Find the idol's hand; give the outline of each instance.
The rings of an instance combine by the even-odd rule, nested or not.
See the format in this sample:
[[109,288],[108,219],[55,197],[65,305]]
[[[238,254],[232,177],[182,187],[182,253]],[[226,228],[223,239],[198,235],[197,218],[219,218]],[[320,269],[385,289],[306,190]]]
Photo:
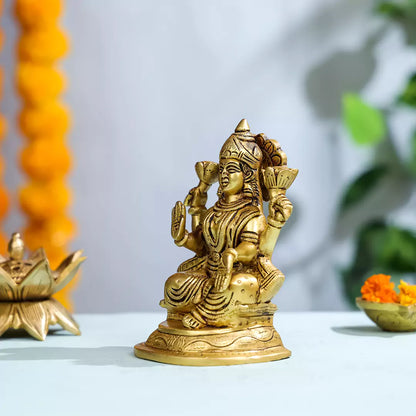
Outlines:
[[232,275],[231,271],[228,271],[226,267],[222,265],[223,266],[220,266],[217,272],[214,283],[214,287],[216,292],[223,292],[229,287],[231,280]]
[[186,208],[182,202],[178,201],[172,210],[171,234],[173,239],[177,242],[182,240],[185,236],[186,212]]
[[288,220],[291,215],[293,208],[293,206],[289,199],[283,194],[278,194],[272,198],[269,204],[269,214],[271,218],[275,221],[282,223],[282,225]]
[[229,248],[224,251],[221,260],[217,273],[214,284],[215,290],[218,292],[223,292],[229,287],[231,280],[234,262],[237,260],[238,254],[236,250],[232,248]]
[[205,205],[207,201],[208,196],[206,191],[202,191],[200,185],[198,185],[198,186],[191,189],[186,197],[184,201],[184,206],[189,206],[194,208],[199,207],[205,207]]

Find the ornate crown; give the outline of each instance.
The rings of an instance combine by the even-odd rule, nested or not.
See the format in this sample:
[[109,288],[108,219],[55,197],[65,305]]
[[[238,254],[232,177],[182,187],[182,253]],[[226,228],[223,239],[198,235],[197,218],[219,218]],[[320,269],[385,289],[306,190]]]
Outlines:
[[255,140],[255,136],[250,132],[250,128],[246,119],[242,119],[237,126],[234,133],[226,140],[220,152],[220,159],[227,159],[232,158],[247,163],[251,168],[255,169],[259,168],[262,160],[262,152]]

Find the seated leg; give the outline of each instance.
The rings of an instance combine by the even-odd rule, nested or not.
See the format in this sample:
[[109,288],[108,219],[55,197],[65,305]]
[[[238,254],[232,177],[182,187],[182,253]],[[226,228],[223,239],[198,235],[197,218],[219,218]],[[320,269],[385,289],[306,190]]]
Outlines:
[[268,302],[276,295],[283,283],[285,279],[284,274],[271,263],[270,259],[266,257],[262,257],[259,261],[259,271],[261,275],[260,283],[259,300],[261,302]]
[[240,304],[252,304],[257,302],[257,297],[259,288],[258,279],[253,275],[245,273],[236,273],[232,276],[230,284],[229,290],[233,292],[233,296],[234,300]]
[[164,300],[161,305],[172,312],[189,312],[195,304],[200,303],[203,298],[203,294],[205,293],[210,282],[206,274],[199,272],[178,272],[168,278],[165,284],[164,296]]

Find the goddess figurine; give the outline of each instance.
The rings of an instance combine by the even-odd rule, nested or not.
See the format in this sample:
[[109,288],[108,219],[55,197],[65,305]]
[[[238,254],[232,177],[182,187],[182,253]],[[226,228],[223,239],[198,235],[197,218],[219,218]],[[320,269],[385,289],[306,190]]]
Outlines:
[[[195,165],[200,184],[190,190],[183,203],[178,201],[172,211],[172,222],[171,231],[175,244],[193,251],[196,255],[180,265],[177,272],[167,279],[161,306],[167,309],[167,319],[150,336],[146,342],[135,346],[135,353],[138,357],[167,363],[187,365],[223,365],[276,360],[289,357],[291,352],[283,346],[279,335],[273,327],[273,315],[277,308],[271,301],[284,282],[284,274],[272,264],[271,257],[281,229],[292,214],[292,205],[286,196],[286,191],[295,179],[298,171],[287,167],[287,159],[279,144],[262,134],[251,134],[247,121],[243,118],[221,149],[218,164],[213,162],[199,162]],[[218,200],[213,207],[206,209],[208,188],[218,180]],[[186,230],[186,205],[192,218],[191,232]],[[268,218],[263,211],[263,201],[269,201]]]

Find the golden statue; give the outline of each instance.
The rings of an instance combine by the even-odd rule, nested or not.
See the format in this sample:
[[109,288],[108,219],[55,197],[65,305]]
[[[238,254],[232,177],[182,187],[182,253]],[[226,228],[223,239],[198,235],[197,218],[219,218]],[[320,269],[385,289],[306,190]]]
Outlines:
[[[299,171],[287,167],[287,159],[279,144],[262,134],[251,134],[247,121],[243,119],[221,149],[219,164],[212,162],[199,162],[195,165],[200,184],[189,191],[183,203],[178,201],[173,209],[171,233],[176,245],[186,247],[196,255],[180,265],[177,272],[167,279],[161,306],[167,309],[167,319],[150,336],[146,342],[135,346],[135,353],[138,357],[167,363],[187,365],[222,365],[269,361],[289,357],[291,352],[283,346],[279,335],[273,327],[273,315],[277,308],[271,301],[284,282],[284,274],[272,264],[271,257],[281,229],[292,213],[292,205],[285,194]],[[218,200],[213,207],[206,209],[207,192],[211,185],[219,180]],[[186,205],[192,218],[192,232],[186,230]],[[263,210],[263,201],[269,201],[269,213],[266,220]]]
[[84,259],[81,249],[67,257],[55,271],[51,270],[43,248],[38,249],[30,258],[24,259],[24,243],[19,233],[13,233],[8,246],[9,258],[0,257],[0,336],[9,329],[24,329],[32,336],[39,340],[44,340],[48,332],[50,325],[60,324],[66,330],[76,335],[81,335],[77,324],[65,308],[55,299],[50,296],[63,288],[73,279]]

